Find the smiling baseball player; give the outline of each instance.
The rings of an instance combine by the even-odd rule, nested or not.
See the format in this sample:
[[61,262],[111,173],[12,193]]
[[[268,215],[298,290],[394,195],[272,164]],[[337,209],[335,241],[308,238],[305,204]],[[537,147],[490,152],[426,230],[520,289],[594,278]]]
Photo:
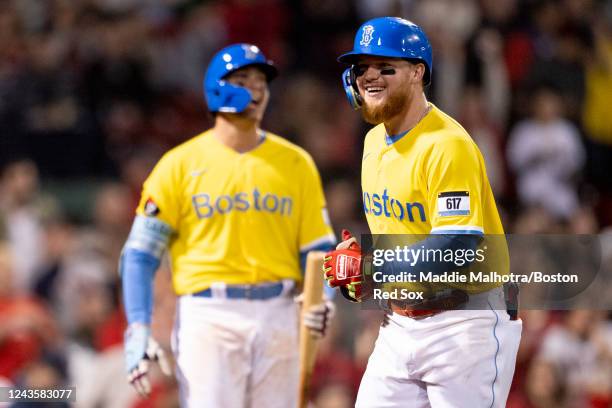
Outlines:
[[[277,75],[277,70],[255,45],[235,44],[225,48],[214,56],[207,69],[204,86],[208,107],[215,117],[214,127],[166,153],[144,184],[140,205],[120,262],[128,327],[125,337],[126,363],[130,381],[143,396],[151,392],[147,377],[149,360],[158,360],[165,372],[169,371],[163,352],[151,336],[152,284],[155,271],[166,248],[170,255],[174,289],[178,297],[173,342],[181,405],[188,407],[288,407],[296,406],[298,373],[298,307],[292,295],[302,280],[300,265],[309,250],[330,250],[335,240],[327,216],[320,178],[312,159],[304,150],[259,127],[269,99],[268,83]],[[334,304],[328,300],[302,313],[304,321],[314,334],[323,335]]]
[[[475,143],[459,124],[428,101],[423,90],[432,78],[432,52],[428,39],[420,27],[404,19],[385,17],[371,20],[362,25],[356,34],[352,51],[339,57],[339,61],[351,65],[343,74],[343,83],[350,102],[368,123],[376,125],[366,136],[362,162],[363,208],[372,234],[424,234],[427,238],[418,243],[424,250],[472,250],[478,246],[484,234],[504,234],[486,172],[483,159]],[[356,406],[361,407],[503,407],[510,389],[521,330],[521,322],[508,314],[502,288],[496,283],[474,284],[436,299],[436,307],[425,308],[406,302],[390,301],[390,324],[383,325],[360,386]],[[343,242],[327,256],[324,268],[330,286],[340,287],[345,297],[358,302],[367,296],[361,271],[362,253],[355,239],[345,234]],[[393,273],[410,266],[395,260],[384,272]]]

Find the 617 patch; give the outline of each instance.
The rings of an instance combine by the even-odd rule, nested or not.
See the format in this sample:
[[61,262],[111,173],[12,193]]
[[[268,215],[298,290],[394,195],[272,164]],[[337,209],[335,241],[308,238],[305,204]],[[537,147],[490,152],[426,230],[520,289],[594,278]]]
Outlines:
[[470,196],[468,191],[454,191],[452,192],[443,192],[438,194],[438,216],[462,216],[470,214]]

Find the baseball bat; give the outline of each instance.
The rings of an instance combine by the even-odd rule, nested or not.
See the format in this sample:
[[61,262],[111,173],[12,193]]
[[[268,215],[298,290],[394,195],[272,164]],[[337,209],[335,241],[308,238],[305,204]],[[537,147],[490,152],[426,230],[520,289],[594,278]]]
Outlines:
[[[300,319],[299,346],[299,393],[298,408],[305,408],[308,403],[311,376],[313,372],[318,346],[317,338],[313,337],[309,331],[309,329],[302,324]],[[307,256],[305,274],[303,288],[303,298],[302,311],[307,310],[310,306],[318,304],[323,301],[323,273],[322,268],[325,252],[319,251],[310,251]]]

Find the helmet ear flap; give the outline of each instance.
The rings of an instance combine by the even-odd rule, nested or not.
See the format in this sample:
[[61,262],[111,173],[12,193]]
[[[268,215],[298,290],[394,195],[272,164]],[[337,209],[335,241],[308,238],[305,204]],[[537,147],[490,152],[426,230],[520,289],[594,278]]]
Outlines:
[[357,86],[356,77],[354,70],[354,64],[349,68],[348,68],[343,72],[342,77],[343,86],[348,100],[351,105],[355,110],[360,109],[363,103],[363,100],[360,94]]
[[234,85],[224,80],[221,80],[214,83],[209,83],[206,89],[206,97],[209,109],[212,112],[239,113],[244,111],[252,100],[250,92],[245,88]]

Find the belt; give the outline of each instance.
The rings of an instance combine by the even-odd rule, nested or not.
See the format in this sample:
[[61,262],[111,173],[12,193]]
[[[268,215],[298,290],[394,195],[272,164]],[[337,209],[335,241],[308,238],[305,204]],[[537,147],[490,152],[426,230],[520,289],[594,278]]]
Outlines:
[[397,301],[393,300],[389,301],[389,307],[393,312],[403,316],[415,319],[420,319],[432,316],[448,310],[456,309],[468,302],[469,298],[468,294],[462,290],[452,289],[454,290],[445,291],[432,298],[424,300],[423,302],[413,303]]
[[285,292],[284,288],[290,286],[283,282],[278,282],[271,284],[249,285],[225,285],[218,287],[212,287],[192,294],[191,296],[209,298],[222,298],[237,299],[260,300],[265,300],[279,296]]

